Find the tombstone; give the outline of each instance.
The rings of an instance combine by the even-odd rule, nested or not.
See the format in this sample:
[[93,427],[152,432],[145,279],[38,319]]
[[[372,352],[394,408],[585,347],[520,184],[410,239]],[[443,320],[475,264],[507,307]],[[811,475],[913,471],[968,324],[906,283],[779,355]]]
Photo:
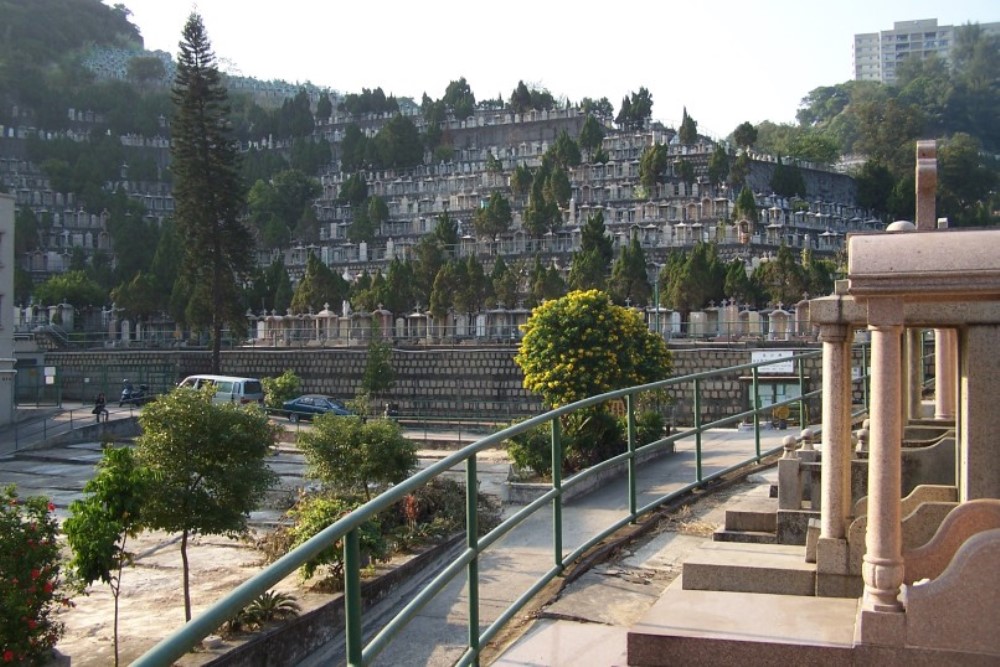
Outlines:
[[120,324],[121,336],[121,341],[127,344],[131,339],[131,324],[130,320],[126,319],[122,319]]
[[746,311],[746,334],[749,336],[761,337],[763,332],[763,325],[761,315],[758,311]]
[[681,313],[677,311],[670,312],[669,323],[669,332],[678,334],[682,334],[682,329],[681,325],[682,321],[681,317]]
[[359,244],[359,261],[366,262],[368,261],[368,243],[365,241],[361,241]]
[[790,336],[790,313],[782,308],[779,302],[779,307],[771,312],[769,316],[769,328],[768,336],[769,340],[788,340]]
[[734,300],[727,302],[724,301],[720,316],[723,335],[733,338],[741,336],[743,331],[739,317],[739,309]]
[[688,337],[701,337],[706,335],[707,329],[707,314],[702,311],[694,311],[689,314],[689,320]]

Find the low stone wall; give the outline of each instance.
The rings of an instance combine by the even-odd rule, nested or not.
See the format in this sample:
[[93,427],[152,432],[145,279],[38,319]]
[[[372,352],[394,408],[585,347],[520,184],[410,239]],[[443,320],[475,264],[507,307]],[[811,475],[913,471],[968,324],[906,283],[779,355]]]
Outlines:
[[[398,405],[401,414],[430,417],[441,416],[509,420],[539,413],[543,409],[538,398],[523,388],[523,374],[514,361],[515,347],[468,349],[460,348],[394,349],[391,360],[396,376],[395,387],[382,398]],[[63,399],[89,401],[99,390],[116,397],[122,378],[150,385],[154,393],[166,391],[187,375],[209,372],[210,358],[208,351],[126,350],[100,350],[84,352],[46,352],[43,364],[57,367]],[[223,351],[221,365],[223,374],[253,377],[274,377],[291,368],[302,380],[302,392],[324,393],[345,398],[354,397],[361,383],[366,359],[366,349],[247,349]],[[749,371],[729,377],[708,379],[701,382],[701,411],[705,423],[749,408],[751,388]],[[700,347],[672,347],[675,377],[749,363],[753,348]],[[693,423],[693,386],[688,383],[668,391],[674,423],[687,424]],[[821,359],[806,361],[807,391],[820,387]],[[819,418],[819,400],[810,403],[810,415],[814,421]],[[776,344],[771,344],[768,349],[792,349]],[[861,402],[860,386],[854,400]],[[762,382],[774,381],[761,374]]]

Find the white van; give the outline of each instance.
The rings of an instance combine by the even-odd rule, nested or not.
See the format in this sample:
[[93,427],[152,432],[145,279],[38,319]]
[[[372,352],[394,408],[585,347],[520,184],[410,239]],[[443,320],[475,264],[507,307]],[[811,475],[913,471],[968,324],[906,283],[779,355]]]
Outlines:
[[209,384],[215,388],[214,403],[227,403],[231,402],[243,405],[255,403],[263,407],[264,403],[264,391],[260,379],[217,375],[195,375],[187,377],[178,384],[179,387],[195,389],[200,389]]

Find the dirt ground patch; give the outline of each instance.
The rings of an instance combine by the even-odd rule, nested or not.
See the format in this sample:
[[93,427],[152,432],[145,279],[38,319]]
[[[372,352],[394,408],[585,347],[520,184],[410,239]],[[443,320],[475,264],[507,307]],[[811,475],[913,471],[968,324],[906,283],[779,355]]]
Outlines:
[[[182,573],[179,536],[160,533],[145,533],[127,547],[138,556],[135,565],[123,572],[119,617],[120,664],[129,664],[161,640],[184,624]],[[261,554],[246,542],[214,536],[201,536],[190,540],[188,549],[191,577],[192,614],[196,615],[262,569]],[[114,664],[113,625],[114,600],[108,585],[96,584],[88,589],[88,595],[74,597],[74,607],[60,612],[59,619],[65,624],[66,632],[56,648],[58,655],[54,664],[71,664],[75,667],[105,666]],[[304,608],[312,608],[329,600],[331,596],[311,592],[294,573],[273,589],[293,595]],[[191,653],[178,664],[197,665],[211,658],[212,654]],[[235,642],[223,642],[222,649]]]

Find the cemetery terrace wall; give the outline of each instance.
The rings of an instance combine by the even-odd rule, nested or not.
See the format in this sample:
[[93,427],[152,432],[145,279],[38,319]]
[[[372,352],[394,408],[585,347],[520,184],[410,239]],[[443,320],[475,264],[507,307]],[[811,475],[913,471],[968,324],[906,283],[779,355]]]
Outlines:
[[[523,376],[513,359],[514,348],[395,349],[392,358],[397,383],[384,399],[398,404],[401,413],[445,417],[507,419],[540,413],[539,399],[522,388]],[[43,365],[57,367],[64,400],[90,400],[99,391],[110,391],[114,397],[123,378],[150,384],[154,392],[166,391],[186,375],[209,372],[210,354],[204,351],[130,351],[111,350],[86,352],[46,352]],[[291,368],[302,380],[302,393],[324,393],[343,398],[353,398],[361,382],[367,352],[363,349],[270,350],[243,349],[222,352],[222,374],[272,378]],[[705,422],[749,408],[750,402],[749,372],[737,377],[702,381],[702,417]],[[676,376],[750,363],[752,349],[697,348],[672,350]],[[692,423],[693,394],[690,386],[671,391],[673,421],[679,424]],[[821,359],[806,362],[807,391],[820,386]],[[818,418],[819,402],[809,408],[814,421]]]

